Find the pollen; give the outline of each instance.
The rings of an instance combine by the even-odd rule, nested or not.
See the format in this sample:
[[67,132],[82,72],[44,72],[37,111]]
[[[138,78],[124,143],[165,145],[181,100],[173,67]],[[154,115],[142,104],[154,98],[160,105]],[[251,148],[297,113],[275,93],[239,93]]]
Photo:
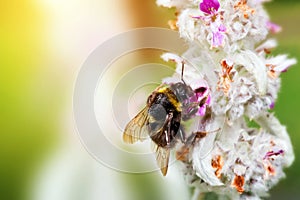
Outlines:
[[221,172],[224,162],[223,164],[223,160],[221,156],[219,155],[218,155],[214,157],[211,162],[212,167],[215,169],[215,174],[220,180],[221,176]]
[[243,12],[244,16],[244,18],[249,19],[249,14],[254,14],[255,12],[255,10],[254,9],[249,7],[247,4],[247,0],[242,0],[240,1],[235,5],[234,6],[235,9],[239,9]]
[[230,87],[231,83],[233,82],[233,78],[234,72],[232,71],[233,69],[233,65],[229,65],[225,59],[221,61],[222,70],[220,74],[219,72],[219,80],[217,84],[217,90],[221,90],[226,94],[224,95],[228,95],[228,94]]
[[236,189],[241,195],[244,191],[244,188],[245,180],[244,176],[236,175],[235,176],[235,177],[232,183],[232,186],[236,188]]

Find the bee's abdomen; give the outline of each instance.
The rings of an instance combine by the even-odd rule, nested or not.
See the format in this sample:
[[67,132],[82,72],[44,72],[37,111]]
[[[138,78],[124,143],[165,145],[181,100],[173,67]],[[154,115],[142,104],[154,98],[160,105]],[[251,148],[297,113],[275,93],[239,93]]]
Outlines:
[[[150,135],[151,138],[158,146],[163,147],[173,147],[175,143],[177,134],[178,130],[179,132],[180,122],[180,113],[174,113],[174,115],[169,124],[159,124],[163,126],[159,131],[150,132],[154,134]],[[151,129],[154,126],[152,125],[157,125],[157,123],[153,123],[155,124],[150,124]]]
[[181,114],[181,109],[180,104],[176,97],[171,90],[166,91],[168,92],[162,93],[155,93],[155,97],[149,106],[149,110],[148,112],[149,118],[149,122],[148,126],[151,139],[160,147],[170,147],[174,144],[176,136],[180,126]]

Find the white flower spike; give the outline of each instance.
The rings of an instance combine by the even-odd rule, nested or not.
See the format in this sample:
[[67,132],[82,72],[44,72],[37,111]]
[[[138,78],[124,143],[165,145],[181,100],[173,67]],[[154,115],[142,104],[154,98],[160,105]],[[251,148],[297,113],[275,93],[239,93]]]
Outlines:
[[[173,84],[182,80],[191,87],[195,94],[186,99],[182,111],[191,122],[188,127],[184,127],[189,137],[181,146],[177,147],[176,158],[182,162],[182,169],[188,185],[195,188],[193,199],[198,199],[208,193],[214,192],[220,199],[259,199],[268,195],[268,191],[285,176],[283,169],[293,164],[294,154],[290,139],[285,127],[278,120],[272,112],[280,87],[280,74],[287,71],[290,66],[296,63],[296,59],[291,59],[284,55],[270,56],[271,51],[278,45],[275,39],[265,39],[269,33],[273,34],[281,30],[279,26],[271,22],[262,5],[268,0],[157,0],[158,5],[168,7],[176,7],[178,15],[175,24],[181,37],[189,43],[189,49],[182,55],[167,53],[162,56],[163,60],[177,62],[177,68],[174,76],[162,80],[166,84]],[[198,105],[198,110],[191,110],[190,105]],[[183,77],[181,77],[183,61],[185,65]]]

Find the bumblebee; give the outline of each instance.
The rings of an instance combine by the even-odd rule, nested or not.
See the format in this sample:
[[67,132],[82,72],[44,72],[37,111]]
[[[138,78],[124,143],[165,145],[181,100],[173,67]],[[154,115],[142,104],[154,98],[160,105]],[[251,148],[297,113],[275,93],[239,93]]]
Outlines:
[[[188,99],[194,94],[191,88],[183,82],[179,82],[171,85],[161,85],[153,91],[151,95],[148,97],[146,107],[135,116],[127,125],[123,134],[123,141],[127,143],[132,144],[138,141],[142,141],[150,137],[154,144],[156,155],[156,160],[164,177],[167,173],[170,153],[170,149],[174,147],[177,141],[180,140],[184,144],[186,140],[184,130],[180,125],[182,117],[182,110]],[[187,114],[190,115],[196,110],[190,108]]]

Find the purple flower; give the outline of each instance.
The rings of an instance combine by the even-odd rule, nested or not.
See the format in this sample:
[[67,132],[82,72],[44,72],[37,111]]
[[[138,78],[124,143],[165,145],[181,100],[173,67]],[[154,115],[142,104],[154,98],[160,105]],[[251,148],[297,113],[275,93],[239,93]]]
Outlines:
[[198,109],[197,115],[203,116],[205,115],[207,106],[209,106],[211,101],[210,95],[208,95],[208,96],[202,99],[199,106],[199,111]]
[[223,45],[224,37],[225,37],[224,35],[226,31],[226,27],[222,24],[217,22],[215,22],[211,24],[212,34],[213,34],[211,43],[211,47],[218,47]]
[[266,24],[267,28],[271,31],[271,33],[275,34],[280,32],[282,30],[281,26],[278,25],[272,22],[268,21]]
[[274,109],[275,105],[275,102],[272,102],[269,107],[270,109]]
[[[182,103],[182,109],[183,107],[182,116],[183,120],[187,120],[190,119],[195,116],[204,116],[206,113],[206,107],[210,105],[211,99],[209,94],[209,90],[207,85],[201,82],[197,81],[198,82],[191,83],[192,93],[188,94],[188,98],[184,99]],[[192,88],[195,88],[196,85],[196,89],[193,89]]]
[[270,159],[271,157],[280,155],[284,154],[284,150],[280,150],[278,151],[271,151],[267,152],[263,159],[265,160],[266,159]]
[[219,4],[218,0],[203,0],[202,4],[201,2],[200,5],[200,10],[208,14],[214,14],[214,12],[218,11],[218,10],[220,6],[220,2]]
[[222,32],[226,32],[226,27],[222,24],[220,24],[218,28],[218,31]]
[[217,47],[222,46],[223,42],[224,36],[221,32],[217,31],[219,32],[213,32],[212,44],[210,45],[213,47]]
[[200,116],[204,116],[206,111],[206,107],[210,105],[210,101],[211,99],[209,94],[208,93],[208,89],[205,87],[201,87],[197,89],[196,89],[194,94],[189,100],[190,103],[192,104],[196,103],[198,106],[197,110],[196,115]]

